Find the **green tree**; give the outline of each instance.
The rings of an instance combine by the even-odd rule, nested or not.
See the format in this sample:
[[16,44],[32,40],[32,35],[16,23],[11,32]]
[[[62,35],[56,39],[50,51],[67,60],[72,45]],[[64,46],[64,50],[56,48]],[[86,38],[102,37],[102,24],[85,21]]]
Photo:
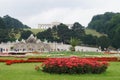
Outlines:
[[2,18],[0,16],[0,29],[5,29],[6,27],[4,22]]
[[53,26],[53,29],[52,27],[51,32],[53,37],[53,41],[55,41],[59,42],[60,37],[58,36],[57,27],[58,26]]
[[82,38],[83,44],[87,45],[96,46],[97,44],[97,37],[95,36],[90,35],[86,35]]
[[82,38],[85,34],[85,29],[82,25],[77,22],[75,22],[72,27],[73,28],[71,28],[74,34],[71,34],[75,37],[78,38]]
[[114,15],[116,15],[116,13],[108,12],[106,12],[106,13],[98,15],[95,15],[92,19],[90,23],[89,23],[87,28],[95,29],[97,31],[102,33],[106,33],[106,30],[108,22],[111,20]]
[[105,14],[97,15],[93,17],[87,28],[91,28],[94,29],[99,32],[106,34],[110,40],[112,44],[112,47],[119,48],[119,36],[120,32],[119,34],[120,22],[120,13],[118,13],[106,12]]
[[[15,41],[16,34],[21,33],[19,32],[24,31],[21,29],[26,28],[23,26],[27,26],[26,27],[28,26],[22,24],[19,20],[9,17],[11,16],[5,15],[7,16],[2,17],[4,18],[0,17],[0,42],[14,41]],[[27,35],[26,33],[25,35]]]
[[10,29],[11,28],[31,28],[29,27],[28,26],[23,24],[23,23],[16,19],[11,17],[8,15],[7,15],[2,18],[4,22],[6,27]]
[[61,23],[61,24],[57,26],[57,32],[59,39],[59,41],[65,43],[69,43],[70,38],[69,33],[69,29],[67,25]]
[[106,36],[102,36],[98,38],[97,42],[98,46],[101,46],[101,49],[104,50],[105,50],[105,47],[107,49],[110,45],[111,44],[110,39]]
[[70,49],[71,51],[75,51],[75,47],[81,42],[76,38],[71,38],[70,41],[70,45],[71,45]]
[[32,33],[33,35],[33,32],[29,30],[25,31],[24,30],[21,34],[20,39],[27,39]]
[[36,34],[37,38],[41,39],[42,41],[47,40],[53,42],[53,39],[52,32],[51,28],[48,29],[42,32],[40,32]]
[[7,30],[3,29],[0,29],[0,42],[6,42],[10,40],[9,34]]
[[113,47],[117,48],[116,49],[120,48],[120,26],[116,31],[116,32],[113,38],[112,43]]
[[111,39],[113,38],[116,31],[120,26],[120,14],[116,14],[116,15],[112,17],[112,18],[107,24],[106,28],[106,32]]

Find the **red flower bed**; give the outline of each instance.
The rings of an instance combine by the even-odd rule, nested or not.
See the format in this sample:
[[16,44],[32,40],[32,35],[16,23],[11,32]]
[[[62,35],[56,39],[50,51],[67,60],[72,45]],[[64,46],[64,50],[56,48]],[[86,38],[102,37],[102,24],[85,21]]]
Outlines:
[[[38,62],[44,62],[49,59],[57,59],[55,58],[29,58],[26,60],[12,60],[4,59],[0,59],[0,62],[6,62],[7,66],[8,65],[15,63],[25,63]],[[95,57],[93,58],[80,58],[82,59],[93,60],[97,61],[95,60],[100,61],[120,61],[115,57]],[[61,57],[61,59],[62,59],[62,58]]]
[[93,58],[83,58],[86,59],[94,60],[101,61],[120,61],[115,57],[95,57]]
[[39,62],[43,62],[47,60],[49,58],[29,58],[26,60],[12,60],[4,59],[0,59],[0,62],[6,62],[6,65],[10,65],[14,63],[26,63]]
[[26,63],[39,62],[44,62],[44,60],[8,60],[7,62],[6,60],[6,65],[10,65],[14,63]]
[[81,59],[76,57],[73,57],[69,58],[53,58],[49,59],[42,64],[43,70],[44,72],[55,73],[60,73],[58,74],[65,73],[71,73],[69,74],[80,73],[82,74],[87,73],[100,73],[105,72],[108,66],[108,63],[103,61],[104,62],[99,62],[94,60],[86,59]]
[[9,60],[6,59],[0,59],[0,62],[5,62]]
[[28,60],[46,60],[50,58],[48,58],[28,58]]

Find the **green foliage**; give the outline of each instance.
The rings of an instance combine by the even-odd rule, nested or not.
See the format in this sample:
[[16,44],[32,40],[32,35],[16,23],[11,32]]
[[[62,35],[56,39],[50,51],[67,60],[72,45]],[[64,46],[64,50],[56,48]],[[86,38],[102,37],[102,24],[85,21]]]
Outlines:
[[9,34],[8,31],[7,31],[4,29],[0,29],[0,42],[6,42],[11,38],[7,35]]
[[120,48],[120,26],[116,31],[114,36],[113,37],[112,44],[116,49]]
[[84,27],[80,24],[76,22],[76,24],[75,22],[71,30],[70,28],[69,30],[68,25],[67,27],[64,23],[63,25],[62,23],[56,26],[54,26],[51,30],[50,28],[42,32],[40,32],[36,34],[38,38],[42,40],[47,39],[49,41],[53,42],[53,41],[66,43],[69,44],[69,41],[71,37],[74,37],[79,39],[83,37],[85,34]]
[[7,15],[3,17],[3,20],[7,29],[8,27],[9,29],[12,28],[31,28],[26,25],[22,24],[23,23],[18,20],[13,18],[8,15]]
[[61,23],[61,24],[57,26],[57,31],[56,29],[57,33],[57,34],[59,38],[60,42],[67,43],[68,43],[68,42],[70,39],[68,26],[66,26],[66,25]]
[[99,15],[94,16],[88,26],[88,28],[94,29],[99,32],[107,34],[108,38],[110,38],[110,40],[112,44],[111,45],[117,49],[118,48],[120,48],[119,44],[120,45],[119,41],[120,39],[119,40],[120,36],[119,38],[120,32],[119,34],[120,22],[120,13],[115,13],[107,12],[107,13]]
[[99,32],[104,33],[106,33],[106,27],[107,23],[112,19],[112,17],[116,14],[111,12],[106,12],[105,14],[97,15],[93,17],[90,23],[89,23],[87,28],[94,29]]
[[42,32],[40,32],[36,34],[37,38],[41,39],[43,41],[47,39],[47,40],[52,42],[53,41],[52,30],[50,28]]
[[89,34],[90,35],[85,35],[82,39],[82,40],[85,46],[86,45],[97,45],[97,39],[99,39],[95,36],[93,36]]
[[74,37],[79,38],[83,37],[85,34],[85,30],[83,29],[85,29],[82,25],[77,22],[75,22],[72,27],[72,30],[74,34],[73,35]]
[[0,29],[5,29],[6,27],[4,22],[2,18],[0,16]]
[[110,39],[109,38],[105,36],[102,36],[98,38],[97,42],[98,46],[101,46],[101,48],[103,51],[105,47],[107,49],[110,45]]
[[31,31],[27,30],[28,31],[23,31],[21,34],[20,39],[26,39],[32,34],[33,34]]
[[23,24],[18,20],[11,17],[7,15],[2,18],[0,16],[0,42],[14,41],[15,41],[16,37],[16,35],[20,34],[23,30],[23,28],[29,28],[29,27]]
[[69,49],[72,51],[75,51],[75,46],[77,46],[80,42],[81,41],[76,38],[71,38],[70,41],[70,45],[73,46]]

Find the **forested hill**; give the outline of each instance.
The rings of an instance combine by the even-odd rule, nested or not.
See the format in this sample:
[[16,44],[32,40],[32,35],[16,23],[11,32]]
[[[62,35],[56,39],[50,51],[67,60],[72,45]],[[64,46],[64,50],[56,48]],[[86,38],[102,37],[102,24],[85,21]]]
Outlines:
[[23,24],[23,23],[16,19],[11,17],[8,15],[7,15],[3,17],[0,17],[0,29],[3,29],[8,28],[6,29],[15,28],[31,28],[29,27],[28,26]]
[[88,25],[88,27],[86,28],[94,29],[99,32],[102,33],[107,34],[109,39],[111,40],[111,45],[116,48],[120,48],[120,35],[119,37],[120,33],[120,13],[118,13],[106,12],[106,13],[99,15],[94,16],[91,21]]
[[27,28],[31,28],[29,27],[28,26],[23,24],[23,23],[18,20],[7,15],[3,17],[0,17],[0,42],[14,41],[17,39],[16,36],[16,35],[21,34],[22,31]]
[[87,28],[94,29],[99,32],[102,33],[108,34],[113,31],[116,31],[120,26],[120,13],[118,13],[106,12],[106,13],[98,15],[95,15],[92,19],[90,23],[89,23]]

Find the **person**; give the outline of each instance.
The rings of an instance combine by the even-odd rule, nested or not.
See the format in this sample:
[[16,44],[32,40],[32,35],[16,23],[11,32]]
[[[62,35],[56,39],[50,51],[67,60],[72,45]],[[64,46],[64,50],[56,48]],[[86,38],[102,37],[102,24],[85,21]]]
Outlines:
[[2,50],[4,49],[0,48],[0,52],[4,51]]

